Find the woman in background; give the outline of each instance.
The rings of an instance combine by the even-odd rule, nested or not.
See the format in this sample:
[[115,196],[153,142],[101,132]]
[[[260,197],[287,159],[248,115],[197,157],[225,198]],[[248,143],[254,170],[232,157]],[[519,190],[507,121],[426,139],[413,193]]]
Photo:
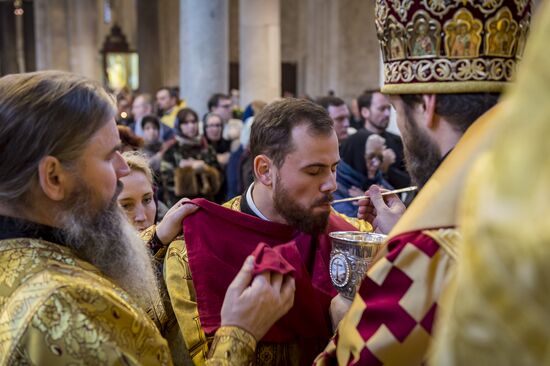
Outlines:
[[161,172],[162,182],[165,194],[164,202],[172,206],[179,198],[186,197],[192,198],[202,197],[212,200],[214,196],[219,190],[221,181],[219,172],[220,168],[217,159],[216,153],[213,147],[208,145],[207,141],[199,135],[198,116],[196,112],[188,107],[178,111],[175,124],[176,136],[176,143],[164,153],[161,163]]
[[186,197],[177,202],[171,209],[167,211],[162,220],[156,225],[159,216],[158,211],[158,203],[154,191],[153,175],[148,163],[147,159],[142,153],[136,152],[126,152],[122,155],[130,169],[130,173],[126,176],[119,178],[123,184],[123,188],[118,197],[118,203],[125,213],[128,219],[132,224],[140,233],[151,232],[156,236],[155,242],[163,246],[167,246],[180,232],[182,228],[181,222],[186,212],[183,208],[183,203],[189,201]]
[[151,301],[153,306],[146,311],[169,343],[174,364],[188,364],[189,360],[187,350],[181,346],[177,324],[163,279],[163,269],[164,257],[169,244],[182,234],[182,222],[185,217],[196,210],[197,206],[190,204],[183,204],[189,201],[186,197],[179,201],[169,210],[161,221],[157,225],[157,202],[154,195],[153,176],[146,157],[141,153],[133,151],[123,153],[123,157],[130,168],[130,173],[120,179],[124,186],[118,197],[118,203],[126,215],[131,224],[139,231],[141,237],[150,249],[156,270],[159,289],[159,296]]
[[205,138],[209,145],[213,147],[216,152],[216,155],[219,166],[220,177],[222,181],[220,189],[213,199],[217,203],[223,203],[226,197],[227,189],[226,169],[230,155],[231,142],[223,138],[222,134],[223,130],[223,120],[219,115],[211,112],[207,114],[204,119],[203,132]]

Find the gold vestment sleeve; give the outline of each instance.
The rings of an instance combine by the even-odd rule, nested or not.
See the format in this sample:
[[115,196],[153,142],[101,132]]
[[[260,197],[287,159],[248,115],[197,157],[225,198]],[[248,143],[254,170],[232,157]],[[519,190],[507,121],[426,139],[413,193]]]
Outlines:
[[192,279],[189,265],[187,252],[184,241],[180,239],[172,242],[169,247],[165,260],[165,276],[166,284],[172,307],[176,316],[180,329],[191,358],[195,365],[204,365],[208,352],[208,344],[211,339],[207,339],[200,323],[195,290]]
[[206,363],[209,366],[221,365],[225,366],[242,365],[249,365],[253,363],[256,344],[256,340],[250,333],[241,328],[233,326],[223,326],[218,329],[215,335]]

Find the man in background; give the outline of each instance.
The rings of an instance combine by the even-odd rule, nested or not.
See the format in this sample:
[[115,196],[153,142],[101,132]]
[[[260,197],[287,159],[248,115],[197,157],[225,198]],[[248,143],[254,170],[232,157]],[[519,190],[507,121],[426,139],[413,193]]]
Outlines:
[[[144,93],[136,96],[132,105],[132,114],[134,118],[134,122],[128,126],[132,129],[132,130],[137,136],[144,137],[143,117],[153,114],[153,100],[151,95]],[[161,141],[166,141],[173,138],[174,134],[173,129],[169,128],[164,124],[161,124],[159,132]]]
[[410,185],[410,180],[407,172],[405,166],[403,150],[403,144],[401,138],[397,135],[387,131],[390,119],[390,111],[391,105],[387,96],[378,91],[373,91],[364,93],[357,98],[359,112],[364,121],[364,126],[355,134],[350,137],[342,146],[341,150],[342,160],[348,164],[355,170],[364,175],[368,173],[366,169],[366,164],[364,156],[365,143],[371,134],[376,134],[385,139],[387,148],[384,152],[384,157],[386,161],[394,161],[383,173],[386,180],[395,188],[403,188]]
[[340,146],[349,136],[348,130],[350,127],[350,112],[348,107],[344,101],[340,98],[333,96],[326,96],[318,99],[317,102],[319,104],[327,111],[334,123],[334,128],[336,132]]
[[159,109],[161,122],[170,129],[173,129],[175,125],[175,121],[178,111],[186,106],[185,101],[179,99],[179,97],[177,89],[168,87],[162,87],[157,91],[156,96],[156,101]]

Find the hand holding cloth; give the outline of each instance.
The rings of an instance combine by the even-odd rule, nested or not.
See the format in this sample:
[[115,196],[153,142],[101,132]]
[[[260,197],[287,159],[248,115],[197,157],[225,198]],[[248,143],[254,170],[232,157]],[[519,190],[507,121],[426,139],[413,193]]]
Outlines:
[[324,338],[327,342],[332,333],[329,316],[330,300],[337,294],[331,282],[328,270],[328,264],[331,248],[331,243],[328,233],[332,231],[349,230],[357,229],[336,215],[331,214],[326,231],[315,237],[299,232],[287,225],[266,221],[259,218],[223,207],[203,199],[196,199],[191,201],[202,208],[184,220],[184,232],[190,267],[196,292],[198,310],[201,324],[206,334],[213,334],[220,326],[220,311],[227,288],[238,272],[246,257],[254,252],[255,256],[255,274],[260,273],[266,270],[293,274],[296,282],[294,307],[272,327],[262,340],[269,342],[288,342],[310,338]]

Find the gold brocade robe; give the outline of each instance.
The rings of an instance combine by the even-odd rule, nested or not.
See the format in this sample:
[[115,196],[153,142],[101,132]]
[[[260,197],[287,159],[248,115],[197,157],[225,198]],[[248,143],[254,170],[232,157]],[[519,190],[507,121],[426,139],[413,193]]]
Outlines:
[[[173,307],[184,339],[193,361],[197,365],[205,364],[213,338],[206,336],[201,326],[196,300],[196,296],[188,260],[187,252],[184,240],[176,240],[170,246],[166,256],[165,269],[166,283]],[[299,364],[299,351],[295,344],[283,344],[267,343],[260,342],[256,350],[255,355],[250,353],[252,347],[238,347],[240,362],[232,362],[227,364],[241,365],[251,361],[256,364],[267,365],[288,365]],[[220,344],[219,329],[210,354],[223,354],[222,347],[226,347],[235,357],[235,336],[230,335],[225,338],[226,344]],[[339,215],[359,230],[366,231],[372,231],[372,227],[368,222]],[[240,212],[241,195],[223,204],[223,206]],[[255,357],[255,361],[250,359]]]
[[166,343],[149,317],[126,293],[101,274],[97,268],[78,258],[66,247],[39,239],[19,238],[0,240],[0,365],[73,365],[78,364],[101,365],[171,365],[170,353]]
[[[151,306],[147,309],[147,313],[157,327],[163,337],[167,340],[174,365],[186,365],[190,363],[189,354],[183,344],[184,344],[178,324],[172,308],[162,273],[162,268],[167,250],[167,246],[164,245],[153,253],[152,258],[153,265],[157,279],[158,291],[158,296],[154,296],[151,300]],[[141,238],[150,248],[152,245],[153,237],[156,233],[157,225],[155,224],[140,233]]]
[[546,1],[539,4],[524,56],[517,75],[517,80],[504,97],[504,110],[495,120],[495,141],[488,151],[478,157],[467,179],[460,218],[463,228],[464,240],[454,288],[447,296],[447,308],[439,328],[439,338],[434,349],[433,365],[514,365],[531,366],[550,365],[550,227],[549,223],[550,145],[548,141],[550,134],[550,77],[548,40],[550,36],[550,3]]
[[[379,253],[379,258],[370,268],[348,312],[339,324],[338,332],[326,349],[316,360],[315,366],[334,365],[424,365],[429,358],[431,348],[438,335],[433,326],[439,321],[440,312],[445,306],[444,299],[455,277],[456,262],[460,263],[459,251],[462,245],[462,237],[457,215],[465,180],[476,156],[483,153],[493,141],[495,126],[502,112],[502,106],[497,106],[484,114],[470,126],[452,151],[423,188],[388,236],[386,250]],[[460,365],[488,364],[464,362]]]

